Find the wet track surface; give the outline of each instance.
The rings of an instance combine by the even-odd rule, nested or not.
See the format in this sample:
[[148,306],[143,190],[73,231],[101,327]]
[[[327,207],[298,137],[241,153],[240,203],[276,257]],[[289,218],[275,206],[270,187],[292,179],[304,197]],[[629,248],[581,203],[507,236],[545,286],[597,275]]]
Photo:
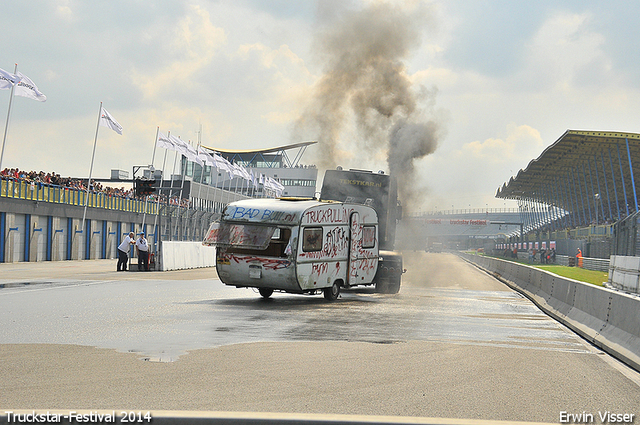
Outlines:
[[11,325],[0,328],[0,343],[57,343],[112,348],[122,352],[133,352],[151,361],[172,361],[192,350],[252,342],[306,341],[352,341],[385,344],[412,341],[431,341],[578,352],[586,352],[589,348],[576,336],[541,312],[525,298],[452,255],[413,254],[423,266],[425,259],[432,259],[428,273],[415,267],[407,276],[399,295],[377,295],[367,288],[345,291],[337,302],[326,302],[322,295],[306,296],[275,293],[271,299],[264,300],[254,291],[223,286],[217,279],[171,281],[150,279],[122,281],[62,281],[19,288],[0,289],[0,322]]
[[398,295],[380,295],[366,289],[347,291],[335,302],[325,301],[322,295],[306,296],[277,293],[265,301],[255,291],[224,286],[211,269],[150,273],[115,273],[115,261],[3,265],[0,283],[0,367],[0,405],[12,409],[59,408],[223,411],[402,416],[557,422],[562,412],[598,414],[601,410],[638,415],[640,375],[615,361],[539,311],[532,303],[492,277],[454,255],[406,251],[403,285]]
[[[395,296],[355,293],[345,293],[338,302],[329,304],[322,300],[290,298],[256,302],[248,299],[231,300],[214,303],[214,309],[220,312],[226,310],[230,313],[225,321],[227,325],[214,331],[230,333],[229,337],[215,336],[222,344],[233,343],[236,335],[243,334],[256,340],[303,340],[314,341],[331,340],[382,343],[404,342],[412,340],[425,340],[508,346],[527,346],[539,348],[567,350],[584,350],[584,345],[538,310],[520,295],[512,292],[477,291],[457,289],[427,289],[405,288],[402,294]],[[248,314],[243,315],[238,312],[243,311]]]

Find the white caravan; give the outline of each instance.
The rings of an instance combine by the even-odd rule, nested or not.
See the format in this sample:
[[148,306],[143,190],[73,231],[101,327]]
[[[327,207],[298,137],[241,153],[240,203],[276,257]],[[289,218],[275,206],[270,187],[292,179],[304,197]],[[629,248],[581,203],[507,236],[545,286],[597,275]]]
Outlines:
[[285,199],[250,199],[230,203],[225,209],[220,221],[212,223],[203,244],[217,246],[217,271],[221,281],[229,286],[257,288],[263,297],[268,298],[275,291],[295,293],[315,293],[322,290],[326,299],[336,300],[342,287],[374,284],[379,261],[378,218],[375,209],[365,205],[328,201]]

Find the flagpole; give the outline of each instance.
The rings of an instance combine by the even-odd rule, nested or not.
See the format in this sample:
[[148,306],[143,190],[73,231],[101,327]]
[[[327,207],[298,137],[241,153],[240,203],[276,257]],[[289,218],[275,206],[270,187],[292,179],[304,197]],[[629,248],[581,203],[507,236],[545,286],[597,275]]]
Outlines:
[[[157,208],[156,215],[154,221],[154,231],[157,237],[158,234],[157,227],[157,222],[159,215],[160,210],[159,206],[161,195],[161,191],[163,187],[163,183],[165,176],[165,169],[167,154],[167,149],[165,148],[163,163],[162,169],[162,173],[160,185],[158,191],[158,196],[156,210]],[[166,208],[170,207],[169,206],[169,199],[167,196],[167,204]],[[167,138],[171,137],[170,136],[170,132],[169,130]]]
[[[183,189],[184,179],[186,172],[187,165],[186,161],[188,161],[186,155],[181,154],[180,171],[182,177],[181,182],[180,189],[177,202],[178,212],[179,213],[181,212],[180,208],[182,208],[182,193]],[[176,224],[175,226],[176,238],[178,234],[177,229],[178,231],[178,220],[176,217]],[[183,155],[185,158],[185,163],[184,172],[183,174],[182,159]]]
[[[222,192],[220,188],[219,190],[217,186],[220,172],[219,174],[219,169],[215,166],[216,172],[216,178],[214,187],[213,206],[213,212],[217,212],[216,201],[217,195],[217,193],[220,189],[221,195],[221,200],[222,198]],[[213,171],[213,166],[212,169]]]
[[157,222],[157,218],[159,214],[159,206],[161,195],[161,190],[163,186],[164,171],[166,160],[167,152],[166,148],[165,151],[162,172],[162,176],[159,188],[158,187],[157,207],[156,218],[154,222],[154,229],[155,229]]
[[[203,185],[205,169],[206,163],[200,158],[199,157],[201,146],[201,137],[202,127],[200,123],[200,128],[198,134],[198,139],[196,151],[196,156],[203,162],[201,165],[201,179],[199,188],[198,193],[198,198],[201,205],[202,205],[202,199],[200,198],[202,185]],[[195,176],[195,171],[194,172],[194,178]],[[194,170],[195,170],[195,166],[194,165]]]
[[[201,179],[199,188],[198,193],[198,199],[200,199],[201,191],[202,186],[204,178],[205,166],[206,165],[203,160],[203,164],[201,166]],[[197,154],[199,154],[201,143],[199,139],[197,147]]]
[[[229,176],[229,189],[228,187],[229,197],[227,198],[231,199],[231,195],[230,194],[232,193],[231,189],[232,183],[234,176],[232,172],[230,171],[228,172]],[[234,200],[236,200],[235,197],[234,195]]]
[[179,152],[176,150],[175,152],[173,168],[172,169],[172,174],[170,177],[170,191],[169,198],[173,193],[173,174],[175,174],[175,168],[177,160],[177,157]]
[[[15,84],[12,84],[12,86],[10,94],[10,98],[7,115],[7,120],[6,120],[4,133],[2,147],[0,155],[0,171],[2,171],[2,164],[4,153],[5,145],[8,129],[9,122],[12,103],[12,100],[14,96],[14,92]],[[14,69],[14,75],[16,75],[17,71],[17,64],[16,62]]]
[[[186,155],[181,155],[180,171],[182,176],[181,183],[181,185],[179,195],[179,201],[181,204],[182,200],[182,195],[184,182],[187,170],[188,163],[188,159]],[[185,158],[184,172],[183,173],[182,160],[182,156],[186,157]]]
[[97,140],[101,114],[102,110],[102,102],[100,102],[100,106],[97,123],[95,136],[92,156],[89,175],[86,191],[85,202],[82,223],[82,233],[84,234],[85,227],[85,223],[87,208],[87,203],[89,194],[89,190],[92,174],[92,170],[94,162]]
[[[154,144],[153,151],[151,165],[152,170],[151,171],[153,174],[155,171],[155,169],[153,169],[155,156],[157,142],[158,138],[159,131],[159,127],[158,125]],[[145,222],[147,209],[148,199],[148,194],[145,194],[145,200],[143,213],[142,230],[143,232],[144,230]]]
[[156,150],[158,140],[159,130],[159,125],[157,128],[153,151],[151,164],[153,167],[154,163]]
[[[184,176],[182,166],[182,157],[184,156],[185,158],[185,174],[186,172],[186,157],[187,156],[181,154],[180,171],[181,175],[182,173],[182,178],[179,192],[177,201],[178,215],[180,215],[182,206],[182,193],[184,181]],[[177,217],[176,219],[175,230],[174,230],[176,234],[176,238],[178,235],[178,225],[183,223],[179,223]]]

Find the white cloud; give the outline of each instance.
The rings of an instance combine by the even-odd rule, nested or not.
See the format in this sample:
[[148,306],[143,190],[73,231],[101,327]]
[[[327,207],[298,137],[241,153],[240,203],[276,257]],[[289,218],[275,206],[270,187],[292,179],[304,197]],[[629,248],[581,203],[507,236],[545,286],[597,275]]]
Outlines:
[[[544,87],[548,85],[558,91],[571,91],[577,86],[586,84],[593,90],[595,81],[601,82],[605,81],[604,75],[610,75],[611,67],[611,61],[602,48],[605,42],[605,37],[594,30],[592,24],[594,17],[589,13],[574,14],[561,12],[550,17],[540,28],[525,48],[525,72],[519,82],[527,81],[529,87]],[[587,78],[581,78],[584,73]]]
[[72,10],[70,6],[70,1],[68,0],[59,0],[59,2],[56,8],[56,15],[61,18],[67,21],[71,21],[73,18],[73,14]]
[[211,22],[209,12],[198,5],[190,6],[189,14],[181,19],[174,27],[168,30],[171,41],[168,45],[167,50],[174,59],[165,65],[161,69],[149,74],[133,69],[132,74],[133,83],[140,88],[145,98],[150,99],[157,98],[163,94],[165,90],[174,90],[178,85],[189,89],[194,85],[193,76],[204,67],[209,64],[226,40],[225,30],[214,26]]
[[529,158],[540,153],[544,144],[539,132],[527,125],[516,126],[514,123],[510,123],[507,128],[505,136],[501,138],[490,138],[483,141],[473,141],[465,144],[459,152],[459,156],[472,163],[484,164],[492,166],[510,163],[512,160],[519,160],[524,157]]
[[[195,141],[202,123],[204,144],[221,147],[252,148],[278,145],[291,140],[290,127],[319,76],[322,63],[311,41],[318,24],[312,14],[316,7],[302,2],[171,0],[162,3],[128,2],[75,2],[71,0],[49,0],[41,2],[8,2],[0,16],[0,27],[21,41],[4,47],[1,68],[12,71],[14,62],[49,96],[45,104],[17,98],[14,104],[3,165],[82,176],[87,174],[100,100],[125,128],[123,137],[101,130],[94,175],[108,176],[110,168],[129,168],[150,161],[156,127]],[[428,6],[432,21],[419,49],[412,52],[406,70],[414,84],[437,89],[434,104],[418,105],[422,110],[447,110],[446,135],[435,153],[416,164],[431,205],[502,206],[504,201],[493,198],[496,189],[569,128],[640,132],[637,116],[640,106],[637,71],[628,55],[638,37],[623,37],[618,22],[632,23],[639,7],[587,0],[573,3],[540,2],[474,3],[459,0],[435,1]],[[361,166],[375,170],[387,167],[382,151]],[[345,165],[362,162],[357,153],[341,152]],[[0,121],[6,117],[8,95],[0,94]],[[345,142],[355,139],[354,128],[346,128],[341,137]],[[313,148],[304,157],[313,163]],[[397,0],[397,8],[409,3]],[[412,0],[410,7],[423,6]],[[77,160],[69,160],[71,151]]]

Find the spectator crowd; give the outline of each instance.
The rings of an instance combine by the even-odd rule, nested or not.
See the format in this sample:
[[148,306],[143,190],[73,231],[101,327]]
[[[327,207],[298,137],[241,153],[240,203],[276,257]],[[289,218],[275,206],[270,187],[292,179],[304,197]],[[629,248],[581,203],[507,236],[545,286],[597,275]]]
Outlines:
[[[16,168],[6,168],[0,172],[0,178],[7,180],[20,181],[24,181],[28,183],[38,183],[83,191],[87,190],[87,179],[81,179],[68,177],[64,178],[56,173],[48,173],[32,171],[28,172],[20,170]],[[134,189],[125,189],[124,187],[116,188],[104,186],[99,182],[92,179],[90,184],[89,191],[96,193],[102,193],[110,197],[117,197],[127,199],[145,200],[145,196],[136,196]],[[181,199],[177,196],[171,196],[169,200],[169,204],[174,205],[179,205],[186,208],[189,207],[189,199]],[[157,202],[160,196],[160,203],[167,204],[167,196],[163,194],[152,194],[147,198],[149,202]]]

